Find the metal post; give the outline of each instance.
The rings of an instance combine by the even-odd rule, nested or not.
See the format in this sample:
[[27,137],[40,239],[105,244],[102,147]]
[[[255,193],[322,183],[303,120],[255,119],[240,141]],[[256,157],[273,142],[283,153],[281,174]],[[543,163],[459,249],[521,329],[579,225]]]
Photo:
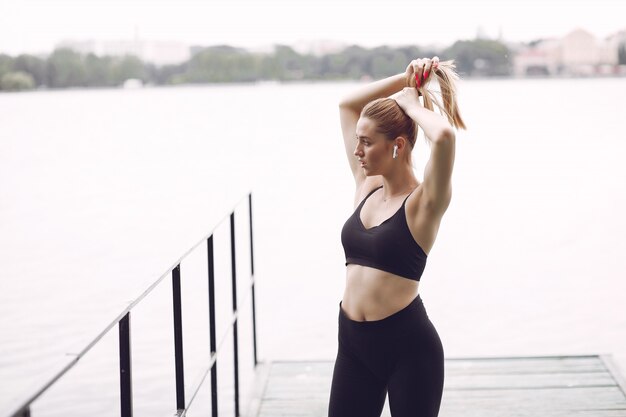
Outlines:
[[182,322],[181,293],[180,270],[180,263],[172,271],[173,295],[174,332],[175,352],[176,395],[176,406],[178,410],[185,410],[184,374],[183,355]]
[[31,414],[30,409],[27,405],[26,407],[16,414],[14,415],[17,417],[31,417]]
[[257,340],[256,317],[255,283],[254,278],[254,256],[253,233],[252,198],[252,193],[249,193],[248,197],[249,203],[249,219],[250,241],[250,257],[251,273],[252,283],[251,287],[252,309],[252,318],[253,340],[253,346],[254,366],[256,367],[258,363],[257,354]]
[[[237,313],[237,294],[236,271],[236,259],[235,236],[235,225],[234,210],[230,216],[231,253],[232,290],[232,303],[233,313]],[[239,406],[239,378],[238,355],[238,319],[235,319],[233,324],[234,374],[234,383],[235,405],[235,417],[240,417]]]
[[[210,352],[211,356],[216,355],[216,334],[215,311],[215,289],[214,259],[213,236],[212,234],[207,241],[208,263],[208,285],[209,307]],[[218,417],[218,397],[217,393],[218,389],[217,382],[217,359],[216,357],[211,370],[211,401],[212,417]]]
[[132,417],[133,413],[132,396],[131,348],[130,335],[130,310],[119,322],[119,335],[120,379],[120,393],[121,415],[123,417]]

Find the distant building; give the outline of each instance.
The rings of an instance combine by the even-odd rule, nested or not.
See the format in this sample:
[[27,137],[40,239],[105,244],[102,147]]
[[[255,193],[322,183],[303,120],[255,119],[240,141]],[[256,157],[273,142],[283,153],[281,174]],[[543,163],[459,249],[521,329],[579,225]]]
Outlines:
[[601,74],[612,74],[618,72],[618,50],[623,38],[616,35],[600,41],[592,34],[582,29],[577,29],[558,39],[542,40],[531,46],[523,47],[514,58],[514,72],[516,76],[541,75],[566,75],[581,76]]
[[328,40],[320,40],[310,41],[303,40],[296,42],[293,46],[294,50],[301,54],[311,54],[316,56],[320,56],[328,54],[338,53],[345,49],[347,46],[345,43],[336,41]]
[[578,29],[571,32],[562,38],[560,47],[562,63],[567,66],[573,67],[592,66],[599,62],[600,52],[600,46],[594,35],[582,29]]
[[525,76],[542,75],[553,75],[559,73],[560,57],[560,44],[558,40],[554,39],[540,41],[531,47],[524,47],[514,56],[514,74],[521,77]]
[[158,65],[177,64],[188,60],[191,55],[189,46],[181,42],[167,41],[152,41],[130,40],[106,41],[86,40],[88,41],[63,41],[56,46],[69,48],[81,53],[92,53],[99,56],[109,55],[114,56],[133,55],[139,58],[143,61],[150,62]]
[[158,65],[177,64],[184,62],[190,59],[191,55],[189,46],[181,42],[167,41],[153,41],[151,42],[142,42],[140,48],[140,54],[139,56],[142,60],[154,63]]

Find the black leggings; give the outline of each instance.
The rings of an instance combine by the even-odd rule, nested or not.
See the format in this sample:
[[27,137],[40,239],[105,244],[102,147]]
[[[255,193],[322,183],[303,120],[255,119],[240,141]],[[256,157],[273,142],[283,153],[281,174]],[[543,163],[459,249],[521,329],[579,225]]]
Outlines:
[[418,295],[409,305],[384,319],[372,321],[356,321],[348,318],[339,302],[339,311],[338,352],[334,368],[329,404],[329,417],[380,417],[388,391],[391,417],[436,417],[439,411],[444,383],[444,355],[442,343],[436,330],[428,317],[420,296]]

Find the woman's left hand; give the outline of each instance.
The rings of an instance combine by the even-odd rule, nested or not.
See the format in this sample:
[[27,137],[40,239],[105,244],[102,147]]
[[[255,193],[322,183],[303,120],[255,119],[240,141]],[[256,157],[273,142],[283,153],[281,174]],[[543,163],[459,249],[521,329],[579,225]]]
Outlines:
[[429,81],[431,73],[439,67],[439,57],[435,55],[432,59],[428,58],[419,58],[411,61],[411,62],[407,67],[405,73],[407,82],[407,86],[412,87],[421,88]]

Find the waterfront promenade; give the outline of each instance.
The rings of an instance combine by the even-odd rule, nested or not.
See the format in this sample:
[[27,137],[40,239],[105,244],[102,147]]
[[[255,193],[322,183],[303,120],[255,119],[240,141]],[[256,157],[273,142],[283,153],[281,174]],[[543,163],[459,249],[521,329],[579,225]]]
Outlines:
[[[446,359],[445,366],[446,371],[440,417],[510,417],[514,416],[553,417],[626,417],[626,398],[624,381],[608,355],[573,356],[462,358]],[[255,388],[257,396],[248,411],[248,417],[326,417],[333,365],[332,361],[278,361],[260,365],[258,383]],[[391,417],[387,401],[382,416]]]

